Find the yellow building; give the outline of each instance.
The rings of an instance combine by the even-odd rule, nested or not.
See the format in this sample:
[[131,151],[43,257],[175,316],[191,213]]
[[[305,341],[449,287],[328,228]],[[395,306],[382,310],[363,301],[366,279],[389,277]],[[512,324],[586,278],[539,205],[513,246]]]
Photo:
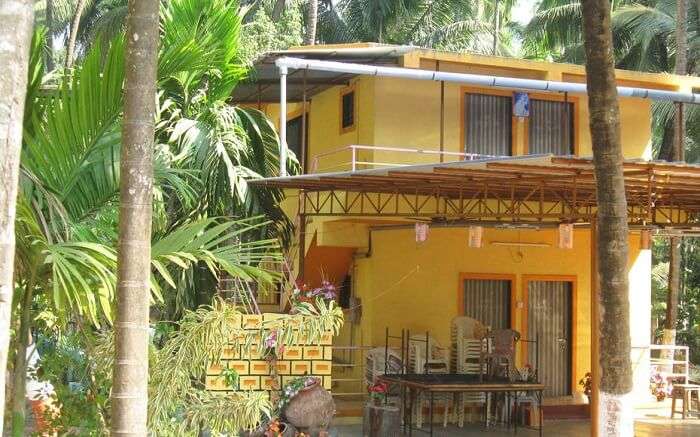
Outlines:
[[[361,349],[384,346],[387,329],[396,336],[403,330],[434,337],[441,346],[449,350],[451,319],[465,314],[493,328],[513,328],[525,339],[539,339],[538,369],[549,398],[563,399],[583,390],[577,382],[591,371],[596,339],[591,321],[595,314],[594,247],[595,190],[592,169],[587,96],[580,91],[586,75],[582,66],[370,44],[302,47],[265,56],[256,64],[257,74],[237,88],[233,101],[258,106],[274,120],[280,120],[279,58],[289,57],[321,63],[288,69],[286,77],[286,143],[302,164],[303,175],[270,179],[261,183],[287,189],[286,211],[299,222],[298,275],[311,285],[325,277],[347,288],[344,302],[351,317],[334,346],[337,355],[333,387],[336,394],[364,392],[363,378],[355,366],[362,362]],[[651,332],[650,235],[667,229],[692,227],[699,206],[691,193],[672,191],[700,176],[697,168],[645,163],[652,158],[651,98],[623,97],[631,95],[690,102],[699,97],[700,78],[619,71],[621,130],[630,208],[629,265],[632,342],[636,389],[641,398],[648,392],[649,348]],[[535,365],[532,346],[519,349],[517,366]]]

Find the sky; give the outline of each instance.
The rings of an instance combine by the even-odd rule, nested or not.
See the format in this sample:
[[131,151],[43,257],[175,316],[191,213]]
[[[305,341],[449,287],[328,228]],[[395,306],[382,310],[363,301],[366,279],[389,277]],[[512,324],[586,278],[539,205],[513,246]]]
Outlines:
[[537,0],[517,0],[513,9],[511,18],[516,21],[523,25],[527,24],[533,15]]

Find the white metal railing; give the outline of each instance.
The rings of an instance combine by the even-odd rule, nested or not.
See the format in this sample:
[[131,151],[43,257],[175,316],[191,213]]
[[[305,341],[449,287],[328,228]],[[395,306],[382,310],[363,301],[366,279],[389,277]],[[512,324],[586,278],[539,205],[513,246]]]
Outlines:
[[[404,163],[372,161],[362,160],[360,155],[360,151],[387,152],[411,155],[426,155],[444,157],[456,157],[463,160],[470,160],[481,159],[491,157],[490,155],[482,155],[470,153],[398,147],[359,145],[349,145],[315,155],[311,163],[310,173],[316,173],[320,170],[326,171],[330,170],[351,168],[349,170],[356,171],[358,167],[367,168],[402,166],[413,164],[416,162]],[[321,159],[344,154],[349,152],[348,161],[342,161],[330,166],[320,167]]]
[[[683,378],[683,383],[688,383],[689,377],[689,346],[661,345],[653,344],[649,346],[650,356],[650,362],[651,368],[663,372],[669,379]],[[654,351],[658,351],[655,357]],[[677,355],[683,355],[678,358]]]

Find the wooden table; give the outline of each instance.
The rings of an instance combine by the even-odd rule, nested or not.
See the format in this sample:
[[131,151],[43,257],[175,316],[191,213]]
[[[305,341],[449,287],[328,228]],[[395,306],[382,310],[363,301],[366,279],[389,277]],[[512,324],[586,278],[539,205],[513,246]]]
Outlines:
[[[389,374],[378,376],[379,380],[388,384],[396,384],[402,388],[402,402],[404,422],[404,427],[408,426],[409,436],[412,435],[413,428],[411,418],[412,408],[418,393],[422,391],[429,393],[430,399],[429,409],[430,419],[430,427],[429,434],[433,436],[433,402],[435,393],[483,393],[487,395],[491,393],[499,393],[514,394],[515,406],[515,422],[514,429],[517,434],[517,414],[519,393],[523,392],[534,393],[538,401],[539,423],[539,435],[542,436],[542,395],[545,387],[543,383],[531,382],[513,382],[506,380],[500,380],[481,378],[477,375],[457,374]],[[407,400],[406,391],[410,394]]]

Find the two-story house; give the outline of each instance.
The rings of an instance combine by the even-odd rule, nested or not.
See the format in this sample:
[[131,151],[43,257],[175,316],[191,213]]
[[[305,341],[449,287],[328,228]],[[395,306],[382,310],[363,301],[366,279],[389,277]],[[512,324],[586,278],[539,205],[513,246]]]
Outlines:
[[[343,336],[336,340],[337,365],[334,369],[334,393],[363,393],[362,377],[352,366],[360,363],[362,348],[384,346],[387,329],[396,335],[403,329],[422,334],[427,331],[447,350],[450,346],[451,319],[464,314],[492,327],[519,330],[523,339],[538,339],[538,371],[550,398],[567,397],[582,389],[577,382],[595,367],[597,301],[595,273],[595,192],[583,66],[370,44],[303,47],[267,54],[256,63],[252,79],[236,88],[233,101],[258,107],[279,123],[282,106],[287,146],[302,163],[302,175],[269,179],[256,183],[287,189],[285,208],[298,225],[298,246],[294,263],[299,278],[312,286],[324,278],[345,285],[341,301],[349,313]],[[700,79],[670,75],[619,71],[621,131],[630,216],[629,267],[632,342],[636,389],[641,397],[648,391],[651,326],[651,236],[661,232],[692,227],[700,204],[700,168],[646,162],[652,159],[652,105],[654,100],[694,101]],[[533,346],[524,346],[518,351],[519,365],[535,364]],[[286,76],[281,87],[279,58],[294,57],[296,63],[282,65]]]

